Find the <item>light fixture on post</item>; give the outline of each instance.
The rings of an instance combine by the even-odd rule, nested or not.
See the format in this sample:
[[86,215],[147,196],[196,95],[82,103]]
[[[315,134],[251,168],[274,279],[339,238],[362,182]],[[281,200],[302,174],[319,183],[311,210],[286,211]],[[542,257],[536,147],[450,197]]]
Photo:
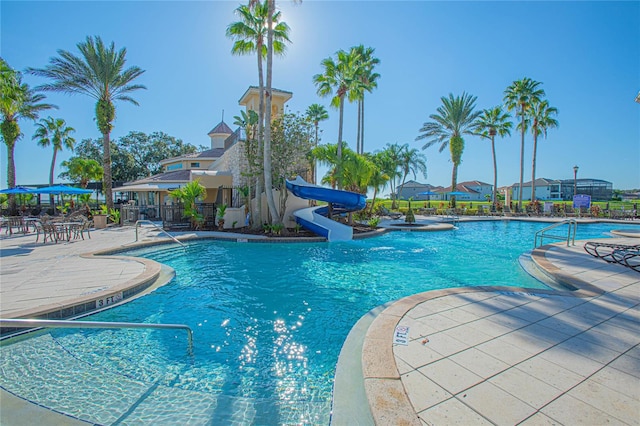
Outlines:
[[576,164],[573,168],[574,172],[574,196],[577,195],[577,173],[579,168]]

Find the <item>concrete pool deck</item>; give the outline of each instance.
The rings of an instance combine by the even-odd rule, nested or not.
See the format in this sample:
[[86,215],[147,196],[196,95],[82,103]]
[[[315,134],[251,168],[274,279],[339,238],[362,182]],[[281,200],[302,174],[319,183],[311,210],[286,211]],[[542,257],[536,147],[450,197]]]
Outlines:
[[[371,415],[354,419],[334,410],[334,424],[520,424],[638,424],[640,417],[640,274],[619,265],[611,265],[589,256],[578,242],[575,247],[547,246],[532,257],[550,274],[580,288],[577,292],[548,291],[490,287],[441,290],[414,295],[391,304],[370,320],[361,343],[362,387]],[[144,279],[156,273],[157,264],[114,258],[88,259],[82,255],[108,249],[124,249],[133,246],[135,232],[133,228],[111,228],[91,232],[91,239],[54,244],[36,244],[34,234],[0,238],[0,318],[10,318],[32,314],[80,297],[86,297]],[[72,424],[73,420],[25,403],[3,391],[0,398],[1,424],[34,424],[34,417],[24,417],[24,410],[59,417],[54,423],[42,420],[41,424]],[[397,325],[409,327],[407,346],[392,343]],[[141,240],[147,244],[167,239],[147,230]],[[621,244],[638,244],[637,238],[618,238]]]

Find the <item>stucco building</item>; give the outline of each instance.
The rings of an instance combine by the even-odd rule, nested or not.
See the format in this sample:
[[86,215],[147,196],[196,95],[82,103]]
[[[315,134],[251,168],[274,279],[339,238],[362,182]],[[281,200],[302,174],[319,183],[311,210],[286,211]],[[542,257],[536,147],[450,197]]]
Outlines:
[[[233,189],[247,185],[246,178],[243,174],[247,169],[247,162],[244,145],[246,138],[241,127],[233,131],[223,120],[209,131],[210,148],[202,152],[166,159],[160,162],[164,169],[163,173],[126,183],[120,187],[114,188],[114,192],[127,193],[126,199],[133,200],[139,212],[139,217],[143,219],[154,219],[163,216],[161,210],[162,206],[174,204],[175,200],[169,196],[169,192],[197,179],[207,189],[207,196],[203,203],[238,205],[237,195]],[[259,88],[251,85],[239,100],[239,105],[243,107],[247,114],[252,111],[258,112],[259,98]],[[291,92],[273,89],[271,94],[272,98],[272,119],[284,113],[285,104],[292,96]]]

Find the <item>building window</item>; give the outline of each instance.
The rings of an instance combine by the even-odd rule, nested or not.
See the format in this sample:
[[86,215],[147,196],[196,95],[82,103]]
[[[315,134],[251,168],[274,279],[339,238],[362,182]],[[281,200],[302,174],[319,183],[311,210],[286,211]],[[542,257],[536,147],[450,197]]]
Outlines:
[[177,163],[177,164],[168,165],[166,168],[167,171],[175,170],[180,169],[183,167],[181,163]]
[[198,168],[200,167],[200,163],[198,162],[192,162],[191,164],[190,162],[190,167],[193,168]]

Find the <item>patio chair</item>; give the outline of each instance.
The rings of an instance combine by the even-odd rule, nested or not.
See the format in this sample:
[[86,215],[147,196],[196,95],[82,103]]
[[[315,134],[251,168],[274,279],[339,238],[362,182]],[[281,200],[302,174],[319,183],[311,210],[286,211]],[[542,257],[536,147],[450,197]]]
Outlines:
[[74,233],[74,239],[81,238],[84,240],[84,234],[86,233],[90,240],[91,238],[90,233],[90,229],[93,225],[93,222],[88,220],[84,220],[82,223],[73,229]]
[[601,259],[609,263],[619,263],[616,259],[613,254],[615,251],[622,250],[633,250],[637,251],[640,250],[640,245],[627,245],[606,243],[592,242],[588,242],[584,244],[584,248],[587,253],[593,256]]
[[22,216],[9,216],[6,223],[7,227],[6,233],[13,236],[14,231],[20,233],[26,233],[27,230]]
[[389,217],[392,219],[398,219],[403,216],[402,215],[402,214],[398,212],[392,212],[388,210],[385,206],[380,206],[379,211],[381,215]]
[[636,272],[640,272],[640,248],[638,249],[630,249],[614,250],[611,255],[615,262],[624,266],[628,267]]
[[55,226],[50,224],[44,224],[40,222],[36,222],[34,223],[36,230],[37,234],[36,239],[36,243],[38,242],[41,234],[43,235],[43,243],[46,243],[48,239],[53,242],[57,243],[58,239],[57,230]]

